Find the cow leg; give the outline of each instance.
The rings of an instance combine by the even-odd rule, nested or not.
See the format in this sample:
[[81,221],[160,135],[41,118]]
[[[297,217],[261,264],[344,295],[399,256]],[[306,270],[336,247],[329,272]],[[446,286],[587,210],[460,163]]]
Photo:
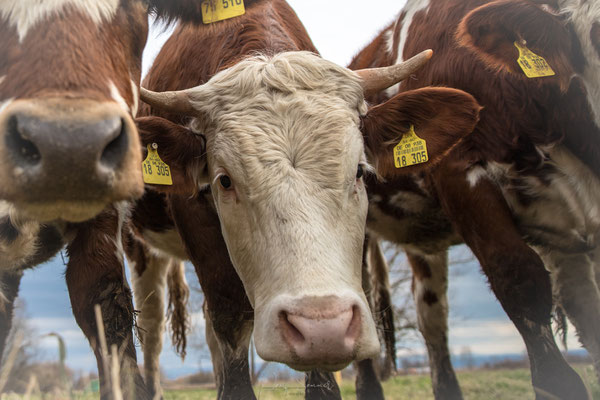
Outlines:
[[313,370],[305,374],[305,400],[342,400],[340,390],[334,377],[333,373],[316,370]]
[[[391,333],[392,337],[392,348],[396,347],[393,340],[395,332],[393,332],[393,314],[391,314],[392,322],[391,328],[392,332],[385,331],[385,323],[383,328],[379,322],[379,315],[377,306],[378,300],[378,282],[372,281],[377,278],[375,268],[381,267],[378,263],[385,263],[376,238],[366,235],[363,249],[362,272],[362,287],[370,307],[371,312],[376,316],[375,321],[378,329],[380,340],[383,339],[386,344],[386,350],[389,350],[389,334]],[[354,363],[357,370],[355,385],[358,400],[367,399],[384,399],[383,389],[376,372],[374,360],[369,359]],[[384,321],[389,314],[382,314],[381,317]],[[383,267],[387,270],[387,264]]]
[[221,233],[219,218],[211,205],[212,199],[201,194],[194,199],[187,196],[171,196],[170,201],[173,218],[197,273],[206,303],[206,318],[210,320],[222,357],[222,366],[219,399],[255,399],[251,383],[248,358],[249,343],[253,325],[253,310],[246,295],[242,283],[230,261],[227,248]]
[[[69,260],[66,271],[66,280],[75,319],[88,339],[97,359],[99,373],[101,381],[101,399],[113,398],[115,393],[120,390],[125,399],[151,399],[137,365],[133,336],[133,305],[130,290],[125,279],[122,250],[121,231],[125,212],[112,209],[104,212],[93,220],[80,224],[74,224],[69,228],[75,235],[73,241],[67,246]],[[94,308],[99,304],[108,351],[104,353],[100,343]],[[112,352],[112,345],[116,346],[118,359],[113,359]]]
[[466,179],[465,170],[462,166],[454,168],[448,165],[441,165],[434,171],[434,179],[442,207],[479,261],[497,298],[523,338],[529,355],[533,385],[538,398],[551,398],[588,399],[588,393],[581,379],[565,361],[554,340],[550,323],[552,303],[552,292],[549,276],[540,257],[524,242],[514,223],[512,215],[497,186],[489,180],[483,177],[473,184]]
[[136,321],[138,329],[138,333],[144,355],[144,376],[147,388],[153,399],[159,399],[163,396],[160,384],[160,372],[159,359],[163,344],[163,334],[165,327],[165,303],[164,298],[167,281],[167,275],[171,260],[166,256],[161,255],[138,242],[132,242],[137,251],[128,250],[129,265],[131,272],[131,277],[136,310],[138,312]]
[[5,350],[7,339],[11,329],[12,325],[13,314],[15,301],[18,295],[20,283],[23,275],[23,271],[7,271],[9,272],[0,273],[0,367],[2,366],[3,356]]
[[546,266],[550,269],[554,287],[557,293],[560,304],[575,327],[582,344],[590,354],[593,360],[597,376],[600,377],[600,291],[596,279],[593,260],[588,254],[567,254],[556,252],[543,252],[542,257],[546,263]]
[[407,255],[413,274],[412,292],[416,307],[418,327],[425,340],[428,352],[433,390],[436,399],[462,399],[462,393],[454,370],[451,363],[448,342],[448,302],[447,298],[448,276],[447,250],[435,254],[423,256],[407,250]]

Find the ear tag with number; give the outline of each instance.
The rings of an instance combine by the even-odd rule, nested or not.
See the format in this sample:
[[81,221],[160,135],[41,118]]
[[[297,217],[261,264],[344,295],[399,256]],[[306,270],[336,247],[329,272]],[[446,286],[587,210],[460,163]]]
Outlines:
[[160,185],[172,185],[171,171],[168,165],[162,161],[157,152],[158,147],[156,143],[147,144],[148,154],[145,160],[143,161],[142,166],[143,179],[145,183]]
[[528,78],[536,78],[541,77],[554,76],[555,73],[547,62],[543,57],[539,56],[526,47],[527,46],[516,41],[513,43],[519,52],[519,57],[517,61]]
[[245,9],[243,0],[204,0],[202,3],[202,16],[204,25],[227,19],[233,18],[245,14]]
[[400,142],[393,149],[394,160],[396,168],[401,168],[427,162],[429,159],[425,140],[418,137],[415,132],[413,124],[411,125],[408,133],[404,134]]

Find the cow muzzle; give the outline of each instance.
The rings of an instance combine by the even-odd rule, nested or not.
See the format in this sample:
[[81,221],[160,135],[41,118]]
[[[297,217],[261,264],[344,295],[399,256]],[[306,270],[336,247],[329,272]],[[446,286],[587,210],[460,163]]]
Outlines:
[[141,156],[139,141],[133,119],[116,103],[76,99],[57,99],[16,100],[5,108],[0,115],[0,199],[9,201],[24,214],[42,221],[57,219],[80,221],[93,217],[107,205],[116,201],[132,199],[141,196],[143,188],[140,166]]
[[[267,316],[269,320],[266,324],[274,336],[267,338],[261,336],[268,332],[260,329],[263,324],[258,314],[256,335],[257,353],[266,359],[284,363],[297,370],[306,370],[319,369],[332,371],[342,369],[352,361],[375,357],[380,349],[372,317],[363,300],[356,296],[347,295],[343,296],[310,296],[294,299],[282,296],[275,300]],[[265,347],[261,346],[264,342],[269,343]]]

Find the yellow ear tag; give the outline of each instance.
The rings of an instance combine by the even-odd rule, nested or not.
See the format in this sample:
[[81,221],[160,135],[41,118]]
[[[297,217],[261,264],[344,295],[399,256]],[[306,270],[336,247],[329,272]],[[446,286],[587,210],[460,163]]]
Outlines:
[[145,160],[143,161],[142,166],[143,179],[145,183],[160,185],[173,185],[172,181],[171,172],[169,166],[160,159],[157,150],[158,146],[155,143],[147,145],[148,154]]
[[408,133],[404,134],[400,142],[393,148],[394,160],[396,168],[401,168],[427,162],[429,158],[427,150],[426,141],[417,136],[414,130],[414,126],[412,124]]
[[536,78],[541,77],[554,76],[555,73],[544,58],[535,54],[524,45],[515,41],[514,44],[519,52],[518,62],[526,76],[529,78]]
[[203,24],[208,24],[227,19],[233,18],[245,14],[245,9],[243,0],[204,0],[202,3]]

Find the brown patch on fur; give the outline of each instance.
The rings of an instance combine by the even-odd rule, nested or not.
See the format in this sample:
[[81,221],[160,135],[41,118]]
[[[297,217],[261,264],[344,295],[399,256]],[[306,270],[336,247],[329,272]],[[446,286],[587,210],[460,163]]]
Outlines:
[[474,54],[490,69],[509,72],[528,80],[517,63],[519,53],[513,42],[525,41],[528,48],[545,59],[556,73],[555,77],[544,78],[544,80],[554,80],[559,84],[563,92],[567,90],[574,68],[570,60],[572,49],[569,33],[557,17],[543,10],[530,2],[518,0],[501,0],[484,5],[473,10],[466,15],[458,26],[456,37],[459,44],[472,50]]
[[426,289],[423,295],[423,301],[430,306],[431,306],[439,301],[438,296],[432,291],[428,289]]
[[408,252],[407,255],[414,277],[421,281],[428,279],[432,277],[432,272],[430,267],[426,260],[422,257],[411,252]]
[[[363,132],[367,147],[376,159],[376,166],[379,173],[387,177],[418,172],[435,165],[441,158],[465,136],[472,132],[479,119],[479,112],[481,108],[472,96],[459,90],[444,88],[423,88],[400,93],[381,105],[372,107],[363,119]],[[403,135],[408,132],[410,125],[413,125],[416,133],[420,138],[426,140],[429,162],[398,169],[394,164],[393,149],[400,141]]]
[[143,158],[147,155],[147,144],[157,143],[158,147],[157,151],[162,160],[169,165],[174,185],[150,185],[156,190],[162,192],[188,194],[196,192],[197,186],[192,173],[193,168],[200,169],[205,162],[206,141],[202,135],[194,134],[191,130],[163,118],[150,116],[135,119],[143,147]]

